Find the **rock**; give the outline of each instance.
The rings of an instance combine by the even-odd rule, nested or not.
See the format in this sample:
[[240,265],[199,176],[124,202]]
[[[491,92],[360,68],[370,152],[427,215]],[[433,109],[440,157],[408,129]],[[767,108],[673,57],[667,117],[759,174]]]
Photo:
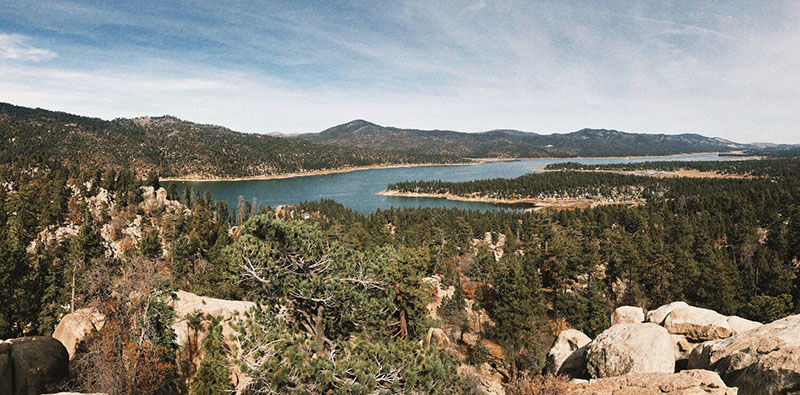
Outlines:
[[682,306],[675,308],[668,314],[663,322],[663,326],[672,334],[678,334],[686,336],[688,339],[698,341],[705,341],[725,338],[730,337],[733,333],[729,325],[726,317],[712,310],[689,306]]
[[774,394],[800,391],[800,347],[788,347],[773,351],[763,356],[755,363],[745,368],[736,381],[743,394],[769,393]]
[[[207,327],[208,321],[205,317],[209,315],[221,317],[222,334],[227,346],[232,350],[238,349],[238,344],[233,343],[229,340],[234,333],[232,323],[252,308],[257,307],[254,302],[227,300],[205,297],[183,291],[175,291],[175,298],[169,303],[175,308],[176,318],[172,328],[176,332],[177,344],[182,348],[179,357],[184,360],[180,363],[191,363],[195,369],[199,368],[202,356],[198,349],[205,337],[205,331],[196,332],[189,327],[188,317],[192,314],[199,313],[204,317],[201,321],[203,328]],[[249,378],[242,374],[237,365],[233,364],[230,367],[234,383],[237,390],[241,390],[250,382]]]
[[482,339],[481,344],[486,348],[489,353],[489,357],[490,361],[498,362],[498,363],[502,364],[506,363],[506,354],[504,348],[498,344],[488,339]]
[[573,377],[585,377],[585,362],[586,345],[590,343],[591,339],[581,331],[571,329],[567,329],[560,333],[548,353],[545,368],[545,373],[558,375],[563,374]]
[[425,346],[426,348],[433,344],[438,348],[445,348],[449,346],[450,342],[447,336],[444,331],[440,328],[429,328],[426,339]]
[[438,309],[443,298],[448,297],[452,297],[455,291],[455,286],[450,286],[444,289],[442,286],[440,276],[435,276],[433,277],[426,277],[421,280],[424,282],[431,285],[431,293],[433,297],[431,302],[427,306],[430,316],[434,320],[439,320]]
[[645,321],[644,311],[641,307],[631,306],[621,306],[616,309],[612,314],[611,319],[611,324],[612,326],[619,323],[641,323]]
[[[0,347],[0,354],[6,355],[6,370],[11,370],[12,380],[2,381],[7,384],[13,383],[13,389],[8,392],[9,385],[0,384],[0,389],[4,390],[3,394],[41,394],[58,385],[68,374],[69,356],[66,349],[60,341],[51,337],[35,336],[5,340],[5,346]],[[0,377],[8,378],[10,373],[0,370]]]
[[630,373],[649,373],[653,372],[668,373],[673,373],[675,365],[674,347],[667,330],[653,323],[623,323],[612,326],[587,345],[586,357],[588,374],[593,378],[618,376]]
[[[705,342],[695,348],[690,355],[688,365],[690,369],[708,369],[717,372],[728,385],[737,386],[743,394],[765,393],[764,389],[769,388],[772,393],[796,391],[800,390],[800,364],[796,363],[796,351],[800,346],[800,315],[794,315],[755,328],[724,339]],[[760,381],[756,382],[749,377],[758,377]]]
[[505,395],[505,390],[503,384],[503,376],[492,368],[489,364],[483,363],[479,368],[471,365],[465,364],[458,366],[457,371],[461,377],[465,378],[468,382],[472,382],[477,393],[492,395]]
[[728,388],[718,375],[714,372],[702,370],[688,370],[677,373],[633,373],[622,376],[590,380],[588,383],[570,383],[568,393],[581,395],[598,394],[630,395],[671,394],[701,394],[732,395],[737,394],[737,388]]
[[13,394],[13,377],[12,362],[10,358],[10,344],[0,340],[0,394]]
[[74,359],[75,352],[80,343],[92,332],[101,330],[105,322],[105,316],[93,308],[82,308],[64,316],[56,327],[52,337],[61,342],[67,350],[70,360]]
[[687,340],[685,336],[682,335],[670,334],[670,338],[674,346],[675,354],[675,361],[684,360],[688,360],[690,354],[692,350],[696,345],[696,343],[692,343]]
[[662,325],[668,314],[674,309],[678,307],[690,307],[687,303],[681,301],[677,301],[660,307],[655,310],[649,311],[646,315],[646,321],[654,323],[660,325]]
[[463,332],[461,338],[462,342],[471,347],[476,345],[480,339],[481,338],[477,335],[473,333],[465,332],[464,334]]
[[736,334],[748,331],[759,327],[764,324],[758,322],[749,320],[736,316],[729,316],[727,319],[728,324],[735,335]]
[[171,303],[175,309],[176,315],[176,319],[173,325],[173,329],[177,336],[177,343],[181,346],[187,343],[189,335],[187,316],[196,312],[206,315],[218,316],[222,318],[223,335],[226,339],[233,333],[229,322],[235,317],[244,313],[256,306],[254,302],[228,300],[199,296],[195,294],[179,290],[175,292],[175,297]]

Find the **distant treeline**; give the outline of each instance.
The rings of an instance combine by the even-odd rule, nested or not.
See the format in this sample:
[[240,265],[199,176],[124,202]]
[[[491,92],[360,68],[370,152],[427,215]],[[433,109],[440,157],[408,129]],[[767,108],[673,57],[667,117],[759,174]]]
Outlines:
[[780,159],[763,159],[758,160],[714,161],[651,161],[635,163],[597,164],[585,164],[574,162],[553,163],[546,166],[546,170],[593,170],[626,171],[654,170],[661,171],[676,171],[690,169],[708,172],[716,172],[722,174],[738,174],[756,176],[785,177],[800,174],[800,161]]

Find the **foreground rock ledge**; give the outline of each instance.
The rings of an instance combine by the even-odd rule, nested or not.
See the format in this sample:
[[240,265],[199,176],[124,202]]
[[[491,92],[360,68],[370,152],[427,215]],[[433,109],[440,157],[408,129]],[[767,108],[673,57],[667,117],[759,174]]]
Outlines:
[[622,376],[591,380],[587,383],[570,385],[566,393],[583,395],[594,394],[634,395],[667,394],[704,394],[727,395],[737,394],[737,389],[728,387],[716,373],[704,370],[689,370],[678,373],[634,373]]

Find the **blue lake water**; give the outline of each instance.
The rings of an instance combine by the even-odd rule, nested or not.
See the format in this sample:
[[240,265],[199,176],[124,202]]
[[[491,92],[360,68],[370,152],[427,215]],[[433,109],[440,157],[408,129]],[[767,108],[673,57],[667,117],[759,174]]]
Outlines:
[[452,207],[483,210],[507,209],[507,206],[484,203],[460,202],[442,199],[394,197],[375,195],[390,184],[403,181],[422,180],[463,181],[492,178],[513,178],[532,172],[531,167],[543,167],[549,164],[572,161],[588,164],[627,163],[650,161],[683,160],[739,160],[743,158],[719,156],[715,154],[694,154],[678,156],[616,158],[593,158],[539,159],[486,163],[457,166],[432,166],[360,170],[353,172],[268,180],[195,182],[176,183],[181,189],[184,185],[201,194],[208,190],[215,200],[227,200],[230,208],[236,207],[240,195],[247,201],[256,198],[257,202],[272,206],[324,199],[332,199],[347,207],[363,213],[394,207]]

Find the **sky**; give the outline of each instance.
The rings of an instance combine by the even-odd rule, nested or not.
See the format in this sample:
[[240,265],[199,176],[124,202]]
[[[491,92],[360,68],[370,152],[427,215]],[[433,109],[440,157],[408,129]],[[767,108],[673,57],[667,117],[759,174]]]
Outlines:
[[170,114],[194,122],[218,124],[243,132],[316,132],[357,118],[398,127],[468,131],[515,129],[540,133],[565,133],[588,127],[647,133],[697,133],[744,142],[800,143],[800,1],[586,1],[353,1],[134,1],[0,0],[0,101],[104,118]]

